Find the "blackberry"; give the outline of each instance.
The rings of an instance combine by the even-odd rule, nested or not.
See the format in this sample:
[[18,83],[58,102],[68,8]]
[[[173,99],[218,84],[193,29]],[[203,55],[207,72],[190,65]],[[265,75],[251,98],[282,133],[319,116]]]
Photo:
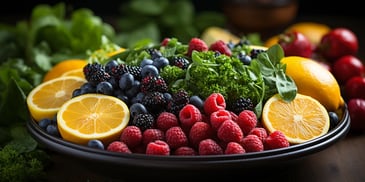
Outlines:
[[162,55],[160,51],[154,48],[149,48],[145,50],[147,51],[146,52],[150,55],[152,60],[154,60],[160,57],[162,57]]
[[171,65],[176,66],[182,69],[187,69],[188,65],[189,67],[189,62],[186,58],[179,56],[174,56],[169,58],[170,64]]
[[265,52],[265,50],[261,49],[252,49],[250,52],[250,57],[253,59],[257,58],[258,54],[263,53],[261,52]]
[[140,80],[141,78],[141,67],[139,66],[135,66],[124,64],[118,64],[120,65],[111,68],[108,73],[112,76],[117,80],[119,80],[122,74],[123,75],[125,73],[129,73],[133,75],[136,80]]
[[254,109],[254,105],[251,99],[249,98],[242,98],[244,97],[240,98],[236,100],[232,103],[229,106],[229,110],[233,112],[238,115],[238,114],[244,110],[249,110],[253,111]]
[[111,77],[104,69],[103,65],[102,65],[98,63],[89,63],[83,68],[83,72],[86,79],[91,85],[95,86],[99,83],[105,81],[109,81]]
[[189,95],[187,91],[183,89],[179,90],[175,93],[173,94],[172,99],[173,102],[179,105],[184,104],[184,105],[188,103],[189,101]]
[[179,90],[179,91],[174,94],[173,94],[172,98],[169,102],[167,106],[167,111],[168,111],[175,114],[177,116],[178,116],[181,109],[188,103],[190,98],[189,97],[188,92],[184,90]]
[[153,113],[157,113],[163,110],[165,110],[164,109],[166,105],[166,100],[163,94],[164,93],[158,92],[148,92],[143,98],[141,102],[147,109],[149,112]]
[[132,125],[134,125],[138,127],[143,131],[147,129],[152,128],[154,126],[155,120],[152,114],[148,113],[142,113],[135,116],[132,121]]
[[163,92],[161,93],[167,92],[167,88],[168,88],[166,83],[162,77],[160,76],[147,75],[147,76],[142,79],[141,82],[141,92],[145,93],[150,92]]

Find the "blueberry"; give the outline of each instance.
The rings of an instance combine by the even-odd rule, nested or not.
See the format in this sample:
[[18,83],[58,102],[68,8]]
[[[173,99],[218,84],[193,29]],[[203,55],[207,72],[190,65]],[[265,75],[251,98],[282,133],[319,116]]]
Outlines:
[[132,118],[137,115],[139,114],[143,114],[148,113],[147,109],[146,108],[143,104],[139,103],[135,103],[131,105],[129,109],[130,110],[130,114]]
[[93,140],[89,140],[87,144],[87,146],[92,148],[99,149],[105,150],[104,149],[104,145],[101,141],[96,139],[91,139]]
[[129,87],[129,89],[125,91],[125,94],[130,98],[132,98],[139,93],[140,89],[140,82],[141,81],[135,80],[132,85],[130,89]]
[[111,73],[111,70],[119,65],[118,61],[114,60],[112,60],[108,61],[105,65],[105,71],[109,73],[110,71]]
[[166,92],[164,94],[163,92],[164,99],[165,97],[166,102],[170,102],[168,101],[172,100],[172,95],[170,93]]
[[91,93],[95,93],[96,91],[96,87],[91,84],[91,83],[88,82],[84,84],[80,87],[81,91],[81,94]]
[[48,126],[47,124],[46,131],[47,133],[51,135],[56,137],[60,137],[60,134],[56,124],[49,124]]
[[146,65],[152,65],[153,64],[153,60],[149,59],[145,59],[141,61],[140,66],[140,67],[144,67]]
[[126,72],[128,73],[124,73],[121,77],[119,81],[119,88],[123,90],[126,90],[132,87],[133,84],[135,79],[134,80],[134,76],[130,73]]
[[141,75],[143,78],[149,75],[153,76],[157,76],[159,75],[159,71],[157,67],[153,65],[145,65],[143,68],[142,66]]
[[335,127],[338,123],[339,122],[339,118],[337,114],[338,113],[332,112],[327,113],[329,114],[330,122],[330,124],[331,128]]
[[119,94],[121,95],[117,95],[115,96],[124,102],[128,105],[130,100],[131,99],[127,98],[129,97],[123,94]]
[[133,103],[131,104],[136,103],[141,103],[143,98],[145,94],[142,92],[138,92],[140,93],[136,93],[138,94],[133,97],[131,102]]
[[252,60],[250,56],[240,53],[238,56],[238,59],[245,65],[250,65],[250,64]]
[[119,80],[118,80],[114,77],[112,77],[108,80],[109,84],[110,82],[113,87],[114,88],[118,88],[119,86],[119,82],[118,84]]
[[82,90],[80,89],[75,89],[72,93],[72,98],[76,97],[80,95],[82,95]]
[[52,122],[52,120],[48,118],[43,118],[45,119],[41,119],[38,123],[39,126],[45,131],[46,131],[47,126],[51,124]]
[[107,95],[113,95],[113,87],[111,83],[106,81],[101,81],[103,82],[98,83],[96,88],[96,92],[99,93]]
[[196,95],[194,95],[189,98],[189,103],[193,104],[195,106],[201,111],[203,110],[204,101],[198,96]]
[[158,58],[153,61],[153,65],[157,67],[156,68],[160,69],[168,65],[169,65],[169,60],[165,57],[160,57]]

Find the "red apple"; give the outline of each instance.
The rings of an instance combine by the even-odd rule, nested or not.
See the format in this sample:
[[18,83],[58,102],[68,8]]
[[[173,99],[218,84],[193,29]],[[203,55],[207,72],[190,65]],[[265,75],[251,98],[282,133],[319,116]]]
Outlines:
[[364,99],[356,98],[348,101],[348,109],[350,117],[350,127],[352,131],[357,132],[365,132],[365,101]]
[[360,59],[355,56],[351,55],[347,55],[341,57],[334,62],[331,69],[333,74],[337,80],[340,84],[344,84],[351,78],[355,76],[362,76],[364,73],[365,69],[364,65]]
[[358,39],[354,32],[347,28],[338,27],[333,29],[324,35],[323,35],[319,44],[317,48],[317,51],[327,60],[332,62],[343,56],[348,55],[353,55],[357,53],[358,49]]
[[313,52],[313,48],[311,43],[307,37],[302,33],[295,31],[290,31],[279,35],[278,45],[279,44],[280,44],[284,51],[285,56],[300,56],[309,58],[311,57]]
[[360,98],[365,99],[365,77],[360,76],[356,76],[351,78],[346,82],[345,87],[346,88],[344,88],[346,100],[352,99],[355,98]]

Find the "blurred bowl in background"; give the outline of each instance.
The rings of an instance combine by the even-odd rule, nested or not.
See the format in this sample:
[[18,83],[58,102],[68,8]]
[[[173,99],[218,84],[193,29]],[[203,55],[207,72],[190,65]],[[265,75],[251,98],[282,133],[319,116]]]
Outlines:
[[298,4],[297,0],[227,0],[222,2],[223,10],[229,24],[233,32],[240,33],[250,33],[255,32],[264,34],[272,32],[283,27],[287,25],[295,19],[297,15],[298,8]]

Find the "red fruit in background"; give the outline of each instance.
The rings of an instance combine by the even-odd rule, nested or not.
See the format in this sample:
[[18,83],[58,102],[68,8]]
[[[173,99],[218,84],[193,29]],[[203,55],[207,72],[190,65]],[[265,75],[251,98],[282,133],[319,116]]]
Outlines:
[[364,65],[360,59],[355,56],[351,55],[347,55],[341,57],[334,62],[331,69],[333,74],[339,83],[342,84],[346,83],[346,81],[355,76],[361,76],[363,75],[365,70]]
[[284,51],[285,56],[297,56],[306,57],[308,58],[312,56],[313,48],[311,43],[308,38],[303,35],[302,33],[294,31],[290,31],[280,35],[279,38],[278,43],[280,44]]
[[351,78],[346,82],[344,90],[346,99],[349,100],[355,98],[360,98],[365,99],[365,77],[360,76],[356,76]]
[[323,56],[326,60],[330,61],[334,61],[339,58],[346,55],[353,55],[357,53],[358,49],[358,41],[357,37],[354,32],[347,28],[338,27],[340,28],[335,28],[330,31],[324,35],[323,36],[317,48],[318,53]]
[[356,98],[354,99],[350,99],[347,104],[350,117],[350,126],[352,131],[359,132],[365,132],[365,101],[364,99]]

